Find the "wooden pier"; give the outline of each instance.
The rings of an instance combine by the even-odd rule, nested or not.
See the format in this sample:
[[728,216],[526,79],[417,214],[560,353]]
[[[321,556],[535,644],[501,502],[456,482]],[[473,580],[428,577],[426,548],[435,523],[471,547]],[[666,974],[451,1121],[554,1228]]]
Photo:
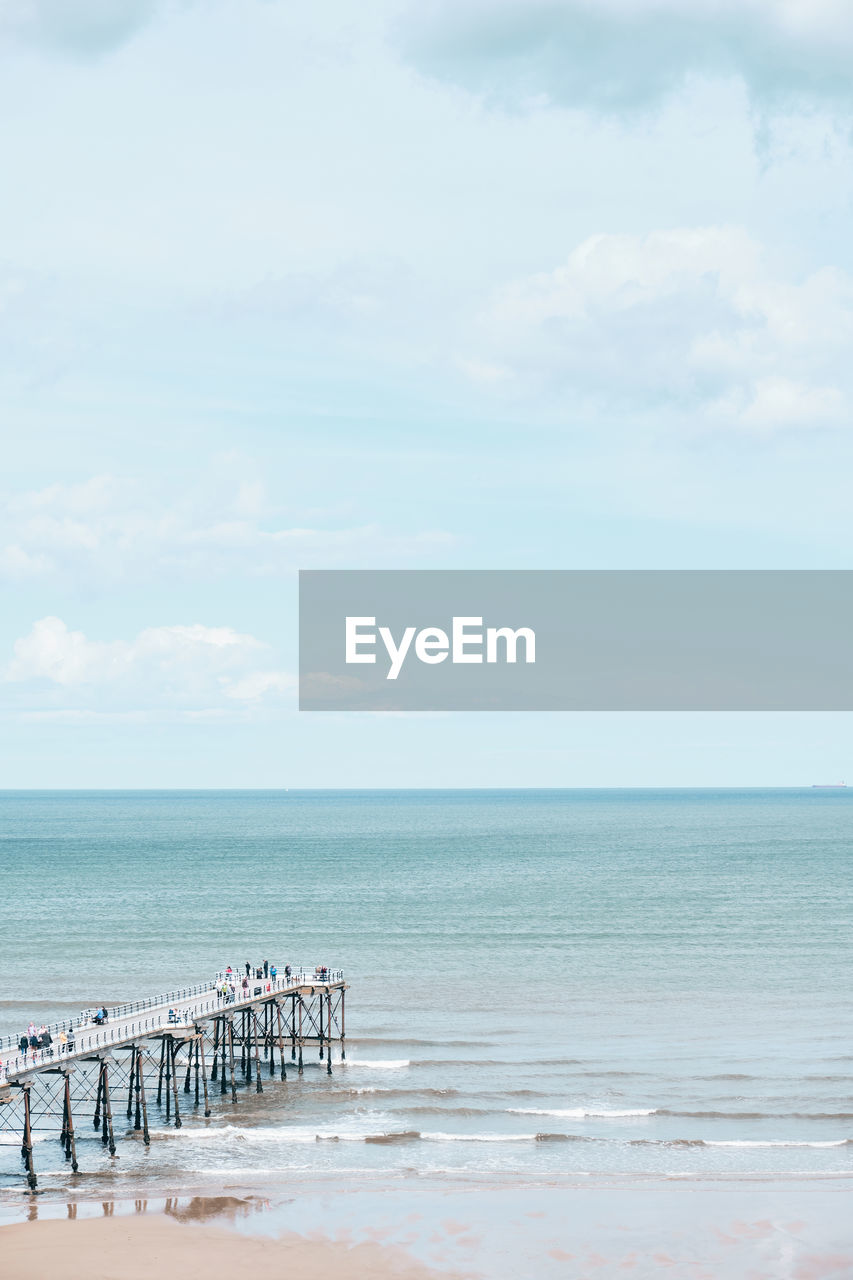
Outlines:
[[21,1155],[30,1191],[37,1190],[32,1135],[43,1130],[56,1131],[72,1173],[78,1171],[75,1126],[87,1112],[111,1157],[116,1155],[114,1108],[125,1107],[131,1130],[149,1144],[149,1107],[155,1100],[167,1123],[181,1128],[181,1106],[210,1115],[214,1098],[238,1103],[240,1087],[263,1093],[263,1078],[287,1080],[287,1065],[303,1074],[305,1049],[316,1047],[329,1075],[332,1071],[332,1044],[337,1041],[345,1061],[345,983],[342,971],[301,969],[275,978],[249,978],[248,992],[241,989],[242,973],[233,974],[234,990],[223,973],[210,982],[134,1002],[107,1011],[106,1021],[96,1021],[94,1013],[50,1026],[51,1046],[23,1054],[14,1035],[0,1039],[0,1131],[21,1134]]

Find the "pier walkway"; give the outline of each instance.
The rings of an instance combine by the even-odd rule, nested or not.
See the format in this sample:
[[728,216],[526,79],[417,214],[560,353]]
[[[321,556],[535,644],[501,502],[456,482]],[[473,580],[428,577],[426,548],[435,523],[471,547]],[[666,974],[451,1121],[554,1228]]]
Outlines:
[[346,1058],[344,1010],[346,983],[341,970],[301,968],[272,978],[248,977],[248,990],[242,989],[243,973],[219,973],[210,981],[112,1008],[100,1022],[95,1011],[86,1011],[76,1019],[50,1025],[51,1044],[23,1053],[14,1035],[0,1039],[0,1131],[21,1133],[21,1154],[31,1191],[38,1185],[33,1160],[33,1132],[56,1129],[72,1172],[77,1173],[75,1115],[94,1103],[93,1122],[111,1156],[116,1154],[112,1104],[118,1087],[126,1096],[126,1116],[145,1143],[149,1143],[148,1109],[156,1087],[156,1104],[168,1122],[180,1128],[179,1081],[206,1117],[211,1115],[211,1084],[217,1084],[220,1095],[238,1101],[238,1085],[254,1085],[255,1092],[263,1093],[262,1074],[286,1080],[286,1058],[303,1074],[303,1049],[313,1045],[331,1075],[333,1042],[339,1041],[342,1061]]

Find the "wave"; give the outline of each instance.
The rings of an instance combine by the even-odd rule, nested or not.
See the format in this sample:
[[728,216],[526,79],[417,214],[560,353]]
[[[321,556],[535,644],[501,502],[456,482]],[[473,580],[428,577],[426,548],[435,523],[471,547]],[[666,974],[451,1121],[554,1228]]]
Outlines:
[[[791,1148],[814,1149],[843,1147],[853,1145],[853,1140],[845,1138],[823,1140],[769,1139],[639,1138],[627,1139],[548,1131],[513,1133],[422,1131],[412,1129],[388,1130],[363,1127],[350,1130],[320,1129],[310,1126],[259,1126],[254,1128],[230,1124],[203,1129],[175,1130],[170,1127],[151,1131],[151,1140],[208,1141],[232,1140],[249,1145],[284,1144],[360,1143],[386,1145],[417,1143],[470,1143],[498,1144],[539,1143],[578,1143],[613,1146],[624,1142],[627,1146],[671,1149],[726,1148]],[[20,1137],[4,1134],[0,1140],[5,1145],[19,1145]],[[36,1141],[50,1140],[50,1135],[33,1135]]]
[[443,1040],[435,1040],[410,1037],[400,1038],[375,1037],[358,1035],[347,1038],[347,1043],[361,1046],[394,1046],[440,1048],[481,1048],[492,1047],[493,1042],[484,1040],[449,1039]]
[[811,1141],[803,1140],[706,1140],[703,1145],[715,1147],[761,1148],[766,1147],[828,1148],[850,1145],[851,1139],[838,1139],[836,1140]]
[[385,1086],[352,1086],[348,1088],[336,1091],[334,1096],[348,1095],[381,1094],[383,1102],[387,1099],[398,1098],[425,1097],[458,1097],[462,1091],[454,1088],[397,1088]]
[[805,1120],[828,1120],[849,1121],[853,1120],[853,1112],[809,1112],[787,1111],[783,1112],[761,1111],[736,1111],[700,1110],[694,1111],[670,1109],[658,1109],[656,1115],[678,1118],[703,1119],[747,1120],[777,1119],[786,1120],[800,1119]]
[[515,1114],[550,1116],[568,1118],[613,1118],[644,1117],[658,1113],[657,1109],[634,1109],[616,1110],[576,1108],[572,1109],[507,1108],[508,1112]]
[[454,1134],[438,1131],[440,1132],[425,1132],[420,1134],[422,1141],[449,1142],[478,1142],[489,1143],[534,1141],[538,1139],[538,1134],[520,1134],[516,1135],[498,1134]]
[[346,1066],[365,1067],[374,1069],[393,1070],[406,1068],[413,1064],[408,1059],[386,1060],[361,1060],[348,1058],[345,1063],[339,1065]]

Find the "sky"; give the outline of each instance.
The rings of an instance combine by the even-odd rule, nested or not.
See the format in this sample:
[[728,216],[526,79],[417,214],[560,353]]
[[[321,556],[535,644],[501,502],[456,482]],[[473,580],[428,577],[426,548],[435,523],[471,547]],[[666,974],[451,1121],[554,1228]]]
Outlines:
[[300,568],[850,569],[850,480],[853,451],[853,166],[853,16],[843,0],[366,0],[357,6],[338,0],[0,0],[0,593],[0,787],[260,787],[800,785],[852,777],[850,715],[311,714],[296,710],[297,573]]

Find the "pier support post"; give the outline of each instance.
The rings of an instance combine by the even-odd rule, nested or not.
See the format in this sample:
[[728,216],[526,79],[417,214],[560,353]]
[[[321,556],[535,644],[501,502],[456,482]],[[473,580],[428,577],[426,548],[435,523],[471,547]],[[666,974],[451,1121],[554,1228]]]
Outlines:
[[[171,1045],[171,1037],[164,1036],[162,1041],[165,1066],[165,1098],[166,1102],[165,1111],[165,1119],[167,1124],[171,1121],[171,1080],[172,1068]],[[158,1104],[160,1100],[160,1092],[158,1087]]]
[[217,1057],[221,1019],[215,1017],[213,1027],[212,1061],[211,1076],[211,1081],[216,1082],[218,1077],[218,1066]]
[[101,1120],[102,1079],[102,1062],[99,1067],[98,1083],[96,1091],[95,1108],[93,1119],[93,1127],[96,1131],[100,1128]]
[[227,1039],[226,1028],[226,1021],[223,1017],[221,1028],[221,1094],[224,1096],[227,1090],[226,1050],[226,1043]]
[[108,1147],[110,1155],[114,1157],[116,1153],[110,1095],[109,1090],[109,1069],[106,1061],[102,1060],[100,1069],[102,1084],[102,1110],[103,1114],[102,1131],[102,1144]]
[[133,1116],[133,1128],[138,1133],[142,1127],[142,1122],[140,1114],[140,1060],[142,1056],[142,1049],[139,1043],[133,1051],[133,1061],[131,1081],[133,1089],[134,1099],[136,1103],[136,1115]]
[[204,1113],[205,1117],[209,1117],[211,1113],[208,1092],[208,1082],[206,1068],[204,1049],[204,1035],[203,1030],[200,1032],[198,1050],[200,1057],[201,1070],[203,1086],[204,1106]]
[[291,1060],[295,1062],[296,1056],[296,995],[291,996]]
[[298,1040],[299,1044],[298,1055],[298,1074],[303,1076],[303,1002],[300,994],[299,999]]
[[340,1029],[341,1059],[342,1063],[346,1061],[345,1044],[345,991],[342,986],[340,994],[340,1016],[341,1014]]
[[[332,997],[330,989],[327,993],[327,1075],[332,1075]],[[322,1023],[322,997],[321,995],[320,1010]]]
[[286,1081],[286,1074],[284,1048],[282,1009],[280,1004],[276,1001],[276,1005],[278,1024],[278,1037],[280,1060],[280,1073],[282,1081]]
[[161,1038],[161,1045],[158,1080],[157,1103],[159,1107],[162,1103],[162,1092],[164,1079],[165,1057],[165,1047],[166,1043],[165,1038]]
[[178,1082],[177,1043],[174,1037],[170,1037],[170,1043],[172,1063],[172,1084],[174,1100],[175,1119],[174,1126],[177,1129],[182,1127],[182,1123],[179,1112],[178,1095]]
[[186,1071],[184,1083],[184,1092],[188,1094],[191,1089],[192,1062],[193,1056],[193,1045],[190,1043],[186,1067]]
[[64,1074],[64,1104],[63,1127],[65,1154],[65,1159],[71,1162],[72,1173],[78,1171],[78,1165],[76,1155],[76,1144],[73,1125],[73,1117],[70,1090],[70,1077],[67,1070]]
[[195,1106],[199,1106],[200,1096],[200,1072],[199,1049],[199,1044],[203,1037],[203,1032],[199,1031],[195,1045],[194,1056],[194,1102]]
[[34,1168],[30,1102],[30,1085],[26,1083],[23,1087],[24,1101],[24,1127],[22,1147],[22,1155],[27,1173],[27,1181],[30,1191],[35,1191],[37,1186],[37,1179]]
[[244,1078],[247,1085],[252,1083],[252,1075],[251,1045],[252,1023],[251,1021],[253,1014],[251,1010],[245,1010],[243,1016],[243,1064]]
[[228,1026],[228,1040],[232,1103],[237,1103],[237,1091],[234,1066],[233,1021],[229,1021]]
[[130,1068],[128,1079],[128,1089],[126,1115],[128,1120],[132,1119],[133,1107],[133,1095],[135,1075],[135,1064],[136,1046],[131,1048]]
[[260,1030],[257,1017],[253,1009],[251,1012],[251,1019],[254,1026],[255,1068],[256,1088],[256,1093],[263,1093],[263,1087],[261,1079],[260,1062]]
[[139,1129],[139,1099],[141,1098],[143,1141],[146,1147],[150,1145],[150,1139],[148,1123],[147,1104],[145,1092],[143,1061],[143,1051],[140,1047],[137,1054],[138,1091],[137,1118],[136,1128]]

